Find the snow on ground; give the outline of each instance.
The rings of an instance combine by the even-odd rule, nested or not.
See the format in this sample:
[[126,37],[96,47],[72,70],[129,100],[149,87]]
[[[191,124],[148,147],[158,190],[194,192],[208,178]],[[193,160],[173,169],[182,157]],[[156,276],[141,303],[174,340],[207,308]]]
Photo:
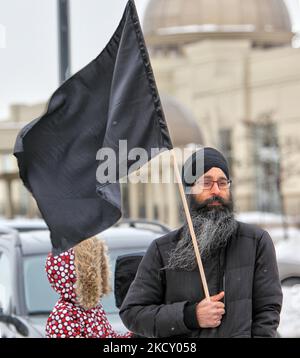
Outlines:
[[[283,219],[282,215],[273,213],[265,212],[258,212],[254,211],[252,212],[242,212],[236,215],[238,220],[248,223],[252,223],[261,225],[262,226],[272,224],[282,224]],[[295,222],[295,218],[291,217],[286,217],[285,220],[290,224],[294,224]]]
[[297,284],[291,287],[282,287],[283,295],[283,303],[282,310],[280,318],[280,324],[278,330],[279,335],[284,338],[300,338],[300,284]]
[[[296,228],[296,227],[291,226],[287,228],[286,233],[285,230],[281,227],[271,228],[267,228],[267,230],[273,240],[273,242],[277,244],[286,242],[290,240],[294,241],[293,245],[296,245],[296,248],[300,249],[300,238],[300,229]],[[288,240],[284,240],[285,236],[287,236]]]
[[296,238],[296,237],[300,239],[300,229],[296,228],[296,217],[286,217],[285,220],[286,224],[286,229],[283,228],[283,217],[278,214],[263,212],[244,212],[236,215],[236,218],[240,221],[251,224],[254,224],[262,228],[267,230],[272,238],[273,242],[276,243],[280,241],[285,238]]
[[[295,228],[294,227],[293,235],[290,236],[288,240],[281,240],[279,241],[275,244],[277,259],[280,263],[280,261],[295,263],[298,263],[300,267],[300,230]],[[272,234],[271,237],[273,237]],[[300,276],[300,271],[299,274]]]
[[[291,228],[289,239],[280,241],[275,244],[277,260],[280,267],[280,262],[291,263],[297,272],[297,267],[298,269],[299,283],[290,287],[286,286],[282,286],[283,298],[283,302],[278,331],[281,337],[285,337],[290,338],[295,337],[300,338],[300,230],[296,228]],[[278,228],[273,230],[279,230]]]

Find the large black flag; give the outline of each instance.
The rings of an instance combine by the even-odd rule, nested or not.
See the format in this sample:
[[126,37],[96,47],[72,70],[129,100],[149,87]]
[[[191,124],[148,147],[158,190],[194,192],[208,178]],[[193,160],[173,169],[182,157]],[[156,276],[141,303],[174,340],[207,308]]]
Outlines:
[[117,170],[117,181],[113,183],[101,183],[96,180],[96,173],[99,163],[96,159],[96,154],[100,148],[111,148],[116,154],[118,168],[121,159],[129,169],[130,161],[119,155],[119,140],[127,140],[128,151],[136,147],[144,148],[148,154],[147,160],[151,160],[151,148],[171,149],[172,145],[163,113],[152,70],[136,10],[134,0],[129,0],[120,23],[109,43],[97,58],[73,76],[57,89],[50,99],[46,113],[23,128],[17,138],[14,153],[18,160],[20,175],[26,187],[31,191],[50,230],[54,255],[66,250],[81,241],[102,231],[114,224],[121,217],[121,203],[119,179],[124,174]]

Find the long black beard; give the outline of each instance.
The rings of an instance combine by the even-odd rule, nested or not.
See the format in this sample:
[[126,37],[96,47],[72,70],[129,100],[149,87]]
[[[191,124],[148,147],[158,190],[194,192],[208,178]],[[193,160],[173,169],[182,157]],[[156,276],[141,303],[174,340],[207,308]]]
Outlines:
[[[192,195],[190,197],[190,211],[198,245],[202,260],[204,261],[215,255],[220,249],[225,247],[233,233],[237,227],[237,223],[234,218],[232,196],[228,201],[224,201],[221,197],[213,197],[201,203],[197,203]],[[180,239],[175,249],[171,251],[169,258],[168,264],[164,269],[177,270],[181,270],[192,271],[196,269],[197,265],[193,244],[187,222],[185,220]],[[215,201],[219,202],[223,205],[217,206],[208,205]]]

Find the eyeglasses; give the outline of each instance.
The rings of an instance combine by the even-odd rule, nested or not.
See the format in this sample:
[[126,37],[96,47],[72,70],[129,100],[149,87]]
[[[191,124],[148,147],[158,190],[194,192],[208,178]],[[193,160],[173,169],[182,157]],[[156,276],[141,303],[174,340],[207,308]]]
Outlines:
[[232,182],[231,180],[224,179],[220,179],[215,181],[210,179],[203,179],[205,180],[200,180],[195,183],[203,190],[211,190],[213,187],[214,183],[217,183],[219,190],[225,190],[229,188]]

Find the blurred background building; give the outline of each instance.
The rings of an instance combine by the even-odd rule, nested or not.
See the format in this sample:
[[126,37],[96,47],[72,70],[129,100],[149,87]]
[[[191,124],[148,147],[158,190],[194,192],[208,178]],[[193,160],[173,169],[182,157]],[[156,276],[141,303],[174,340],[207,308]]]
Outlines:
[[[143,22],[144,32],[168,124],[174,145],[183,148],[191,143],[216,147],[224,153],[230,164],[234,184],[233,190],[237,212],[257,211],[283,214],[298,217],[300,213],[300,145],[299,141],[300,121],[299,95],[300,91],[300,49],[292,48],[293,31],[288,11],[283,0],[149,0]],[[45,110],[45,103],[34,106],[12,105],[10,119],[0,122],[0,214],[9,217],[17,215],[34,216],[39,215],[35,204],[18,179],[16,163],[11,154],[16,135],[24,124],[40,115]],[[130,184],[122,184],[123,191],[124,216],[134,218],[138,217],[159,220],[175,228],[180,222],[180,202],[176,184]],[[161,172],[163,164],[157,159],[157,167]]]

